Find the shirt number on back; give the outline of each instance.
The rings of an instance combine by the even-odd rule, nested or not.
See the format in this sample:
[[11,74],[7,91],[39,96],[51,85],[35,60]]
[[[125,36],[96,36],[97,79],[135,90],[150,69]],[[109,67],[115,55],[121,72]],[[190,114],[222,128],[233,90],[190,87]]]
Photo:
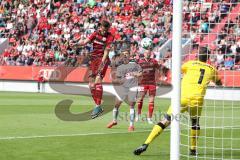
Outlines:
[[205,69],[202,69],[201,67],[200,72],[200,76],[198,82],[198,84],[201,84],[203,80],[205,72]]

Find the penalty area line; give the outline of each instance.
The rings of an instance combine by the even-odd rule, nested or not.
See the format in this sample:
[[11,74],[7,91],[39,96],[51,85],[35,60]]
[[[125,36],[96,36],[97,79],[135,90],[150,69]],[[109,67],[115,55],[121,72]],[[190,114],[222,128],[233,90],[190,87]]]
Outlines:
[[152,131],[150,130],[144,130],[142,131],[126,132],[115,132],[103,133],[105,132],[101,133],[102,132],[96,133],[91,133],[75,134],[71,134],[55,135],[44,135],[28,136],[14,136],[4,137],[0,137],[0,140],[8,140],[23,139],[28,139],[43,138],[61,137],[70,137],[85,136],[101,135],[105,135],[120,134],[127,134],[138,133],[142,133]]

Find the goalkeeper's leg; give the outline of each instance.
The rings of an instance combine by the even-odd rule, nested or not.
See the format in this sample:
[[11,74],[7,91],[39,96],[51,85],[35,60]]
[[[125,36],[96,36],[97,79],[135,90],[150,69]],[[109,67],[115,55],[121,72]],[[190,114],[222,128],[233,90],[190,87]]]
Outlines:
[[134,153],[135,155],[139,155],[143,152],[146,151],[146,150],[148,146],[157,136],[161,134],[166,127],[170,125],[171,120],[171,116],[168,114],[166,114],[164,119],[160,121],[157,125],[154,126],[151,132],[146,140],[143,145],[139,147],[135,150],[134,149]]
[[[151,132],[146,140],[144,144],[135,150],[134,149],[134,153],[135,155],[139,155],[143,152],[146,151],[146,150],[148,146],[156,137],[162,133],[164,129],[170,125],[171,121],[172,108],[171,105],[168,109],[167,113],[162,121],[160,121],[157,125],[156,124],[153,128]],[[184,99],[181,99],[181,110],[180,112],[182,113],[186,111],[187,107],[185,107],[187,103],[188,102]]]
[[190,139],[190,155],[196,156],[198,154],[197,151],[197,141],[200,134],[200,127],[199,120],[201,115],[202,109],[203,100],[199,99],[201,100],[197,99],[198,100],[193,99],[190,104],[190,106],[195,106],[193,107],[189,107],[188,110],[189,113],[191,118],[191,122]]
[[150,145],[149,144],[159,135],[160,135],[165,128],[170,125],[171,120],[171,116],[167,114],[166,114],[164,119],[157,124],[155,125],[154,126],[151,132],[146,140],[144,144]]
[[200,129],[199,120],[199,116],[198,118],[194,117],[195,118],[191,118],[192,126],[191,125],[191,130],[190,134],[191,132],[190,140],[191,144],[190,149],[190,154],[195,156],[196,154],[197,156],[197,141],[200,134]]

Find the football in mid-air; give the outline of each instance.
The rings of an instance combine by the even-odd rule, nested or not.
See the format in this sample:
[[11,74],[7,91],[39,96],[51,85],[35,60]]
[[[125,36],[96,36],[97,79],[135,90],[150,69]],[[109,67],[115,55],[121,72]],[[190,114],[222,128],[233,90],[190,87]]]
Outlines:
[[150,48],[152,45],[152,40],[151,39],[146,37],[145,39],[144,37],[141,41],[141,47],[145,49]]

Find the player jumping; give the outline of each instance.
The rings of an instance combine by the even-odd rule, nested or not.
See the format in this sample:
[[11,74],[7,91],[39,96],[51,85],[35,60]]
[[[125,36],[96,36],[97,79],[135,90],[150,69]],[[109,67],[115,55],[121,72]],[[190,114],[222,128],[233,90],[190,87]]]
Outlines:
[[[201,48],[198,56],[198,60],[193,61],[189,61],[183,64],[182,68],[182,72],[184,76],[181,83],[182,90],[181,91],[181,113],[187,111],[190,115],[192,125],[190,135],[191,133],[190,140],[190,154],[194,156],[197,155],[197,140],[199,136],[200,132],[200,128],[199,119],[201,115],[202,107],[207,87],[211,80],[216,83],[214,84],[221,85],[222,83],[218,76],[217,71],[214,67],[206,63],[208,59],[208,55],[210,52],[205,48]],[[164,119],[160,121],[157,125],[154,126],[151,132],[146,140],[143,145],[133,151],[135,155],[139,155],[146,150],[149,144],[159,135],[160,135],[165,128],[170,125],[171,121],[172,108],[170,106]]]
[[110,62],[108,55],[111,47],[111,45],[114,39],[113,35],[108,31],[110,27],[110,22],[103,20],[100,26],[100,29],[96,31],[83,41],[79,41],[77,45],[82,46],[86,45],[88,43],[93,43],[93,51],[91,55],[90,63],[89,88],[90,88],[93,99],[96,105],[91,114],[91,115],[93,119],[99,116],[103,111],[103,110],[101,106],[103,90],[102,84],[102,80],[104,77],[106,73],[108,66]]

